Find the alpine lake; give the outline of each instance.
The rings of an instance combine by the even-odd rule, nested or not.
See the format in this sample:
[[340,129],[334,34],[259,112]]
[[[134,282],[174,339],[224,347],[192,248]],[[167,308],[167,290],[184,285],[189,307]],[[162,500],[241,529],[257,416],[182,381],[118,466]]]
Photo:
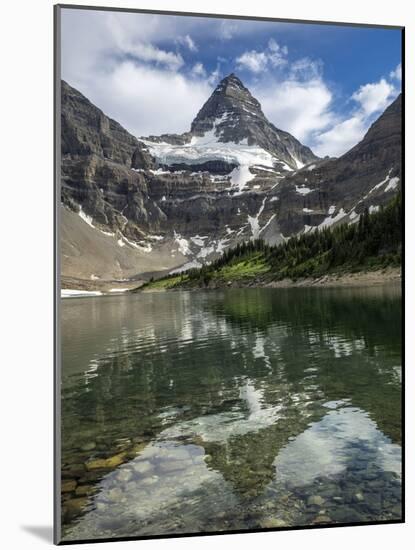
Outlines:
[[399,284],[367,288],[230,289],[213,291],[146,293],[64,299],[61,304],[61,528],[63,541],[184,534],[401,520],[401,293]]

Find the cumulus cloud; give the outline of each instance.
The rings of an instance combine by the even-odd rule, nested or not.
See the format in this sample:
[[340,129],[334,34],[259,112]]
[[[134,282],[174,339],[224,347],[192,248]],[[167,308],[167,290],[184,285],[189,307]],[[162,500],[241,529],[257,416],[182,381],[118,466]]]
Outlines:
[[358,114],[336,124],[328,130],[319,134],[315,137],[313,149],[315,153],[321,156],[339,156],[349,150],[361,140],[367,130],[367,125],[365,119]]
[[382,78],[378,82],[365,84],[361,86],[352,94],[351,98],[357,105],[350,116],[336,122],[331,128],[326,131],[314,136],[314,149],[317,154],[335,156],[339,156],[347,151],[356,144],[363,138],[369,127],[374,121],[396,97],[398,92],[394,85]]
[[401,63],[399,63],[395,69],[390,72],[390,77],[391,79],[395,79],[399,81],[401,81],[402,77],[402,70]]
[[140,61],[149,62],[165,65],[171,69],[177,69],[183,66],[184,62],[181,55],[170,51],[166,51],[159,48],[148,43],[136,43],[123,46],[123,54],[129,54],[136,59]]
[[307,82],[296,80],[288,79],[284,81],[273,81],[264,86],[258,86],[254,88],[254,93],[261,103],[265,115],[278,127],[291,133],[301,141],[309,142],[313,132],[324,129],[332,123],[334,117],[330,110],[332,99],[332,94],[327,85],[320,79],[313,79]]
[[178,37],[177,40],[178,43],[183,45],[187,47],[190,51],[194,52],[198,52],[198,48],[196,44],[190,35],[186,34],[188,35]]
[[286,46],[281,47],[275,40],[271,38],[268,43],[267,48],[263,51],[258,51],[254,50],[246,51],[236,58],[236,63],[239,69],[248,70],[254,73],[261,73],[269,67],[267,66],[276,67],[287,65],[287,58],[288,50]]
[[[103,75],[90,83],[89,90],[95,101],[109,116],[113,117],[132,133],[137,136],[153,135],[176,132],[180,133],[189,130],[191,122],[212,91],[211,87],[205,80],[189,78],[177,72],[139,65],[129,61],[125,61],[117,66],[115,70],[109,75]],[[117,98],[116,102],[111,101],[113,97]]]
[[370,115],[384,110],[396,94],[396,91],[394,86],[383,78],[379,82],[366,84],[362,86],[352,95],[352,99],[359,103],[364,115],[368,116]]
[[273,67],[283,66],[287,64],[286,56],[288,55],[288,50],[287,46],[281,46],[274,40],[276,39],[271,38],[268,43],[268,49],[267,56],[270,63]]
[[268,47],[270,51],[278,53],[279,52],[280,52],[285,55],[289,54],[288,53],[288,49],[287,46],[285,46],[281,47],[275,40],[274,38],[270,38],[268,42]]
[[219,33],[218,31],[219,37],[223,40],[231,40],[236,32],[237,32],[238,27],[237,23],[231,20],[225,19],[220,21],[219,28]]
[[[212,91],[212,81],[218,73],[208,74],[202,63],[196,62],[187,68],[181,54],[164,45],[168,43],[174,45],[177,39],[177,25],[173,18],[164,18],[151,15],[69,10],[64,12],[62,20],[62,60],[63,78],[78,89],[107,114],[119,122],[134,135],[140,136],[168,132],[181,132],[189,130],[191,122]],[[192,26],[201,24],[184,18],[180,36],[184,37],[185,47],[190,50],[196,46],[192,40]],[[161,36],[164,40],[162,44],[157,43]]]
[[266,68],[268,61],[267,55],[263,52],[258,52],[253,50],[251,51],[247,51],[237,58],[236,61],[239,69],[247,69],[255,73],[262,72]]
[[218,82],[221,77],[220,63],[218,60],[218,63],[215,69],[215,70],[212,71],[207,80],[208,84],[211,86],[212,86],[218,83]]
[[109,32],[107,38],[107,48],[113,47],[118,56],[123,56],[128,55],[139,61],[159,64],[164,65],[172,69],[177,69],[184,65],[184,60],[180,54],[172,51],[166,50],[147,40],[143,40],[141,33],[138,33],[128,25],[126,27],[124,18],[120,18],[118,14],[109,13],[104,23]]
[[191,74],[194,76],[206,77],[206,71],[202,63],[200,62],[196,62],[198,63],[195,63],[191,70]]
[[260,80],[253,88],[253,93],[260,101],[265,115],[278,127],[289,132],[302,142],[310,146],[318,156],[340,156],[359,142],[374,121],[396,97],[398,91],[392,83],[383,78],[378,81],[360,86],[345,103],[353,106],[347,115],[341,115],[334,107],[334,93],[323,79],[321,62],[307,58],[303,58],[290,63],[285,74],[281,75],[279,80]]
[[323,68],[323,62],[320,60],[315,60],[308,57],[304,57],[294,61],[290,65],[290,77],[294,79],[294,80],[299,79],[303,80],[316,79],[322,78]]

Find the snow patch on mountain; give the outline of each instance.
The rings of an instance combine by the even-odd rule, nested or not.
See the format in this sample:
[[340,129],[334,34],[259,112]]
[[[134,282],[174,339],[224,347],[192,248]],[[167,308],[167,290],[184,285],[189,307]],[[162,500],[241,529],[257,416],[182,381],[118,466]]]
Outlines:
[[385,192],[396,189],[398,185],[399,181],[399,179],[398,177],[394,177],[390,179],[388,184],[385,189]]
[[231,181],[231,187],[236,187],[241,193],[248,182],[255,178],[255,174],[251,173],[249,165],[243,164],[233,169],[230,175]]
[[262,169],[267,168],[272,170],[274,166],[274,158],[270,153],[259,147],[247,144],[246,139],[238,143],[229,142],[221,143],[213,128],[202,136],[193,136],[189,143],[181,145],[175,145],[164,142],[159,143],[143,140],[159,163],[164,165],[185,164],[190,165],[201,164],[212,161],[221,161],[238,166],[230,173],[232,186],[242,191],[248,182],[256,176],[249,169],[256,166]]
[[259,237],[260,231],[259,218],[262,213],[264,209],[267,198],[265,197],[258,212],[256,216],[252,216],[248,215],[248,222],[251,228],[252,238],[253,239],[258,239]]
[[217,244],[216,249],[216,253],[221,254],[222,254],[226,247],[229,246],[229,239],[220,239]]
[[384,191],[386,192],[391,182],[393,181],[392,186],[393,189],[397,184],[399,180],[399,178],[390,178],[390,172],[391,174],[393,168],[391,168],[386,176],[382,181],[377,184],[364,196],[363,200],[364,200],[375,191],[387,183],[388,183],[388,185],[385,189]]
[[297,169],[300,169],[304,167],[306,165],[298,159],[298,158],[293,155],[291,155],[292,158]]
[[[152,251],[152,245],[149,243],[143,242],[139,243],[132,241],[126,237],[122,233],[121,237],[118,242],[119,246],[124,246],[125,244],[126,243],[132,247],[143,252],[144,252],[148,253]],[[120,244],[120,241],[124,242],[122,243],[124,244]]]
[[295,186],[297,194],[305,195],[310,193],[314,190],[307,187],[303,184],[304,185],[298,186],[297,185]]
[[92,222],[93,221],[92,217],[88,215],[83,211],[82,206],[80,206],[78,214],[85,223],[87,223],[90,227],[95,228],[95,227]]
[[340,208],[339,212],[334,216],[333,217],[331,216],[327,217],[320,223],[318,227],[321,228],[329,227],[339,221],[348,214],[345,212],[343,208]]
[[208,236],[201,236],[197,235],[195,236],[190,238],[191,241],[198,246],[204,247],[204,240],[208,238]]
[[174,231],[174,239],[177,244],[178,244],[178,248],[179,252],[185,256],[191,254],[191,249],[190,249],[188,240],[184,238],[179,234]]
[[205,246],[203,244],[200,250],[197,255],[198,258],[205,258],[211,254],[214,253],[215,249],[215,245]]
[[260,234],[265,230],[276,216],[275,212],[274,214],[272,214],[268,221],[266,223],[260,230]]
[[202,264],[196,260],[193,260],[169,272],[169,274],[177,274],[182,273],[190,269],[193,269],[202,267]]

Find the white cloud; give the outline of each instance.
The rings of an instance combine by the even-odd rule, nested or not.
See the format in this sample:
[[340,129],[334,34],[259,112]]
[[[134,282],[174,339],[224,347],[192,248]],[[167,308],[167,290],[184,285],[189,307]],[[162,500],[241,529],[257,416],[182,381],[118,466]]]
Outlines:
[[259,73],[265,70],[268,62],[268,58],[265,52],[258,52],[254,50],[250,51],[247,51],[237,58],[236,61],[238,68],[243,69],[247,69],[255,73]]
[[399,81],[403,80],[402,79],[402,67],[400,62],[395,69],[390,72],[390,75],[389,75],[391,79],[395,79]]
[[189,34],[188,36],[188,34],[184,36],[180,36],[177,40],[177,42],[181,44],[186,46],[189,50],[193,52],[197,52],[198,48],[196,44]]
[[192,68],[191,73],[194,76],[205,77],[206,75],[206,71],[202,63],[200,62],[196,62]]
[[345,153],[352,147],[362,140],[369,127],[374,121],[386,108],[395,98],[398,92],[394,86],[382,77],[378,82],[362,85],[357,91],[352,94],[351,99],[357,103],[357,107],[352,114],[348,117],[335,123],[331,129],[314,136],[314,144],[313,148],[316,153],[322,155],[339,156]]
[[352,99],[359,103],[363,113],[367,116],[384,110],[396,94],[396,91],[393,85],[382,78],[379,82],[366,84],[362,86],[352,95]]
[[254,87],[254,94],[261,103],[264,113],[278,128],[288,131],[301,141],[308,141],[313,131],[325,129],[333,122],[333,115],[330,111],[330,106],[332,99],[332,93],[324,82],[320,79],[313,79],[307,82],[289,79],[283,81],[273,81],[264,86]]
[[290,64],[290,77],[294,79],[314,79],[321,78],[322,74],[323,64],[321,60],[314,60],[308,57],[304,57],[297,60]]
[[120,14],[110,13],[104,21],[105,26],[108,30],[107,44],[107,48],[113,47],[115,51],[118,55],[129,55],[142,62],[162,64],[171,69],[177,69],[184,65],[183,57],[178,53],[162,49],[148,40],[143,39],[142,33],[138,33],[135,29],[126,24],[127,20],[120,17]]
[[219,63],[218,63],[216,68],[209,76],[207,80],[208,84],[211,86],[216,85],[218,82],[221,76],[221,72]]
[[334,94],[323,80],[320,62],[305,57],[290,64],[284,80],[260,82],[253,88],[253,93],[261,103],[265,115],[278,127],[289,132],[302,142],[310,146],[318,156],[339,156],[345,153],[363,138],[369,127],[394,99],[399,91],[383,77],[377,82],[365,84],[353,93],[350,99],[356,104],[348,115],[341,116],[333,107]]
[[129,54],[138,60],[146,62],[153,62],[164,65],[172,69],[177,69],[184,65],[184,61],[180,54],[178,54],[168,51],[162,50],[149,43],[137,43],[133,44],[125,44],[122,49],[124,54]]
[[350,118],[336,124],[331,128],[315,137],[313,149],[316,154],[320,156],[339,156],[347,151],[359,142],[367,130],[367,126],[364,119],[360,115],[355,115]]
[[[136,64],[129,61],[125,61],[117,66],[111,74],[96,75],[88,84],[88,97],[107,114],[119,122],[134,135],[138,136],[155,135],[163,133],[180,133],[189,130],[191,122],[212,91],[212,87],[203,79],[188,77],[177,72]],[[113,101],[114,96],[117,100]]]
[[282,47],[272,38],[269,39],[268,46],[269,50],[275,52],[281,52],[282,54],[286,55],[288,54],[288,50],[287,46],[282,46]]
[[288,50],[287,46],[280,46],[272,37],[268,43],[268,51],[269,49],[268,58],[270,64],[274,67],[282,66],[287,64],[286,56],[288,55]]
[[[205,74],[203,65],[197,63],[187,69],[181,56],[177,51],[170,51],[165,45],[167,39],[172,44],[176,43],[178,34],[185,39],[184,45],[189,49],[197,47],[191,37],[196,29],[204,29],[201,19],[183,18],[179,34],[176,18],[164,17],[148,14],[131,14],[70,10],[64,10],[62,20],[62,58],[63,78],[89,98],[92,102],[134,134],[139,136],[167,132],[181,132],[189,130],[191,122],[212,91],[211,78],[220,73]],[[218,29],[208,28],[211,33]],[[156,41],[163,39],[162,45]]]
[[234,35],[237,31],[238,27],[237,23],[231,20],[230,20],[225,19],[220,21],[219,28],[219,37],[223,40],[228,40],[232,39]]
[[285,66],[288,63],[287,58],[288,50],[286,46],[281,47],[272,37],[268,43],[268,47],[263,51],[259,52],[255,50],[246,51],[238,57],[236,59],[236,63],[239,69],[243,69],[248,70],[254,73],[260,73],[266,70],[268,66],[277,67]]

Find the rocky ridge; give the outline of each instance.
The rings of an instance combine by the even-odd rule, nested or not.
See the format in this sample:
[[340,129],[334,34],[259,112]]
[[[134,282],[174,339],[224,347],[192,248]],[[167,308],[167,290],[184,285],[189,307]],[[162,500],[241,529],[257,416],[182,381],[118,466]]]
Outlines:
[[272,245],[294,234],[340,223],[355,223],[366,206],[376,209],[399,190],[401,157],[401,101],[400,96],[371,127],[362,141],[339,159],[320,159],[288,133],[278,129],[266,119],[258,102],[235,75],[229,75],[218,86],[194,119],[189,132],[181,135],[168,134],[137,139],[106,115],[74,88],[62,81],[62,276],[97,282],[145,277],[199,266],[216,258],[227,248],[242,240],[261,237]]

